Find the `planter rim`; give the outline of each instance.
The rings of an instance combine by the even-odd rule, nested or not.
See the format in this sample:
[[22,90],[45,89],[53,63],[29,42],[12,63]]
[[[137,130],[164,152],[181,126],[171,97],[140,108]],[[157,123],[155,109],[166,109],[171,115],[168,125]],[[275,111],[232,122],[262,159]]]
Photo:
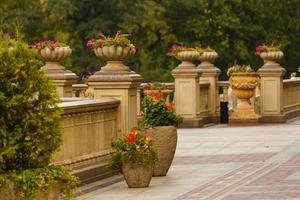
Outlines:
[[230,77],[233,76],[258,76],[258,73],[256,72],[232,72],[230,76]]
[[[100,46],[93,48],[95,49],[107,47],[117,47],[128,48],[132,49],[133,47],[128,46],[116,45],[103,45],[105,46]],[[132,43],[132,45],[133,45],[133,44]]]
[[262,52],[259,54],[264,54],[265,52],[265,54],[278,52],[282,52],[283,54],[283,51],[279,50],[275,51]]
[[[55,47],[54,50],[58,48],[67,48],[71,49],[70,46],[61,46],[59,47]],[[44,49],[42,49],[40,50],[49,49],[51,50],[51,48],[47,47],[42,48]]]

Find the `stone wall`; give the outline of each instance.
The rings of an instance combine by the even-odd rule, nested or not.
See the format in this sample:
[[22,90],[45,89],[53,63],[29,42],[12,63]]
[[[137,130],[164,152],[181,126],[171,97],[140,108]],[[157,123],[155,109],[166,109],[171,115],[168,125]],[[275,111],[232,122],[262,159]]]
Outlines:
[[106,98],[94,100],[89,99],[85,100],[80,99],[76,100],[72,100],[61,103],[60,106],[64,111],[62,118],[63,134],[63,143],[59,152],[55,153],[54,162],[55,164],[64,165],[70,168],[85,182],[91,181],[107,175],[111,172],[107,168],[110,155],[113,151],[111,145],[112,141],[116,136],[117,122],[116,124],[117,116],[117,111],[119,104],[119,100]]

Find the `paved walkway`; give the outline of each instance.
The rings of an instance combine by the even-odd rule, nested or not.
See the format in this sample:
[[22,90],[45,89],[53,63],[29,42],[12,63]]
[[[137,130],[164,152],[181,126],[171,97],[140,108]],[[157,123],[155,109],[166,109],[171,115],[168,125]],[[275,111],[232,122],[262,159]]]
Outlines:
[[112,177],[111,180],[115,180],[116,183],[103,187],[103,185],[95,183],[94,188],[95,190],[81,196],[77,199],[84,200],[177,200],[255,200],[280,199],[300,200],[300,120],[295,120],[287,124],[273,125],[265,125],[249,127],[229,127],[215,126],[207,128],[197,129],[180,129],[177,149],[174,161],[168,174],[166,177],[154,177],[151,182],[149,188],[137,189],[129,189],[120,176]]

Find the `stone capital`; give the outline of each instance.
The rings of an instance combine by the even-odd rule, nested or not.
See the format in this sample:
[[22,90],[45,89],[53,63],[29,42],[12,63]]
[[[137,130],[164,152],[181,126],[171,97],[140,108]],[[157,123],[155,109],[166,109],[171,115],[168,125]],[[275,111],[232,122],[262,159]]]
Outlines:
[[202,72],[198,71],[200,70],[195,68],[189,69],[185,68],[185,69],[174,68],[176,69],[172,70],[172,76],[175,78],[184,78],[182,77],[191,78],[197,78],[201,76]]
[[286,72],[286,70],[280,66],[281,67],[262,67],[256,72],[262,77],[280,77],[284,76],[284,75]]

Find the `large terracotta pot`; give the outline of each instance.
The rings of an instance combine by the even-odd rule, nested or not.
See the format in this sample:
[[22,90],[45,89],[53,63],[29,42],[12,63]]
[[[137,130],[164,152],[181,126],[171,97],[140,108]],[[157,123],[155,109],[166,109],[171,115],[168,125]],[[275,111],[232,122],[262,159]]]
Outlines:
[[102,70],[100,71],[130,71],[129,67],[123,64],[123,61],[134,55],[136,51],[134,47],[111,46],[102,46],[104,47],[99,47],[95,49],[94,50],[95,55],[101,59],[106,61],[108,63],[100,69]]
[[154,146],[157,152],[158,157],[158,161],[155,163],[153,173],[154,176],[166,176],[171,165],[173,160],[177,145],[177,128],[174,126],[157,126],[159,127],[155,127],[150,131],[154,136]]
[[125,162],[122,165],[122,172],[126,182],[129,188],[139,188],[148,187],[150,183],[153,173],[153,164],[143,165],[133,164]]
[[258,119],[259,117],[254,111],[254,109],[252,105],[250,105],[250,98],[253,97],[254,93],[254,89],[255,89],[258,83],[258,75],[254,72],[246,72],[242,73],[232,73],[230,77],[230,84],[233,90],[233,92],[237,97],[240,101],[236,108],[234,108],[232,113],[231,114],[230,118],[233,119]]
[[[59,187],[53,187],[45,191],[41,191],[43,190],[38,191],[36,196],[36,200],[46,200],[44,199],[51,200],[59,200],[60,198],[60,191]],[[0,200],[24,200],[20,198],[19,198],[16,193],[16,190],[13,183],[9,183],[0,190]]]
[[178,64],[178,68],[194,68],[195,66],[195,64],[193,64],[193,61],[197,59],[199,57],[199,53],[196,51],[182,51],[178,53],[177,54],[175,57],[182,62],[179,66]]

